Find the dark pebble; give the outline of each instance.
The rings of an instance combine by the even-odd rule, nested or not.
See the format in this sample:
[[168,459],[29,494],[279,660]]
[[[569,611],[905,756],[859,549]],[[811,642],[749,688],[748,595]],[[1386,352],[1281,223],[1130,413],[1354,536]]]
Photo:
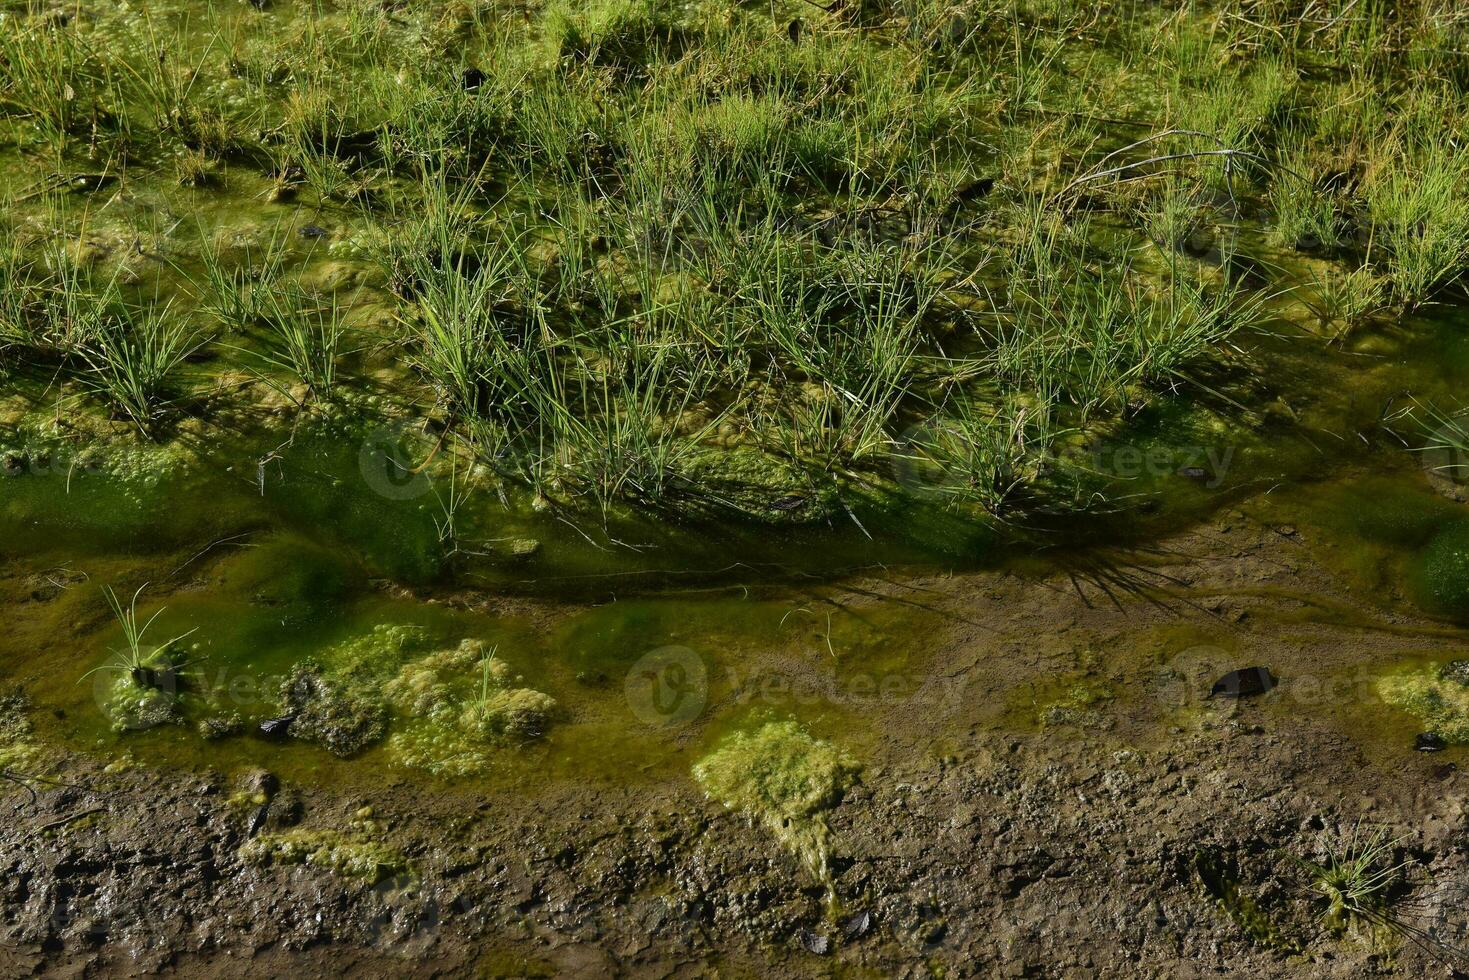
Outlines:
[[1443,738],[1435,733],[1427,732],[1418,735],[1415,740],[1414,746],[1417,751],[1426,753],[1439,752],[1446,748],[1447,744]]
[[270,801],[268,800],[256,809],[253,814],[248,828],[247,836],[252,839],[264,826],[270,806]]
[[822,934],[807,931],[802,933],[801,944],[806,950],[816,955],[825,955],[829,952],[830,944],[828,937]]
[[1235,698],[1258,695],[1269,691],[1277,685],[1277,680],[1265,666],[1253,666],[1232,671],[1224,675],[1215,682],[1210,693],[1211,697],[1217,696]]
[[284,717],[262,721],[259,726],[260,733],[268,737],[280,737],[288,734],[290,726],[297,715],[292,714]]

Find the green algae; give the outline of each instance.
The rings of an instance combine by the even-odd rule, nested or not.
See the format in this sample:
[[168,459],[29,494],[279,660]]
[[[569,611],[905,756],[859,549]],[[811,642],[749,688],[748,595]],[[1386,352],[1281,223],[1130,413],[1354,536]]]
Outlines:
[[1041,705],[1037,713],[1037,720],[1044,726],[1073,725],[1094,727],[1101,723],[1102,715],[1097,709],[1115,698],[1115,693],[1109,686],[1093,680],[1083,680],[1068,684],[1056,698]]
[[1453,744],[1469,744],[1469,661],[1457,660],[1438,666],[1426,666],[1390,674],[1378,679],[1376,686],[1379,694],[1386,703],[1406,712],[1419,719],[1425,730]]
[[410,864],[400,851],[358,833],[346,833],[335,830],[311,830],[298,828],[280,833],[261,834],[240,847],[239,856],[247,863],[261,866],[278,865],[305,865],[371,884],[405,873]]
[[1205,892],[1230,919],[1255,943],[1290,954],[1297,954],[1302,951],[1300,942],[1288,934],[1276,917],[1243,888],[1237,869],[1232,862],[1214,851],[1202,849],[1195,854],[1194,869]]
[[114,681],[102,704],[102,710],[112,721],[114,730],[120,732],[151,728],[161,725],[181,723],[182,717],[177,696],[171,692],[139,684],[124,675]]
[[246,720],[237,710],[210,715],[199,720],[196,726],[196,730],[201,738],[207,740],[224,739],[242,734],[246,729]]
[[94,685],[103,714],[111,720],[115,732],[142,730],[162,725],[179,724],[185,720],[182,697],[188,683],[183,672],[189,663],[188,653],[174,641],[150,651],[133,662],[118,654],[98,668]]
[[1455,503],[1426,489],[1382,476],[1377,476],[1354,482],[1321,503],[1321,519],[1335,530],[1347,534],[1357,535],[1372,542],[1393,548],[1419,548],[1462,512]]
[[[543,737],[557,707],[554,697],[525,686],[504,661],[487,654],[480,640],[464,640],[454,647],[434,649],[434,634],[422,625],[400,623],[381,623],[326,647],[294,665],[280,685],[279,698],[270,708],[273,715],[292,718],[288,729],[293,738],[321,746],[339,758],[352,758],[383,741],[392,763],[442,776],[456,777],[486,772],[502,749]],[[222,737],[237,730],[238,712],[221,711],[201,721],[201,736]]]
[[399,729],[388,741],[388,751],[397,763],[443,776],[463,776],[485,771],[492,763],[497,748],[541,737],[557,705],[554,699],[540,691],[520,686],[505,662],[494,658],[478,641],[464,640],[457,648],[439,651],[404,665],[399,674],[384,686],[384,694],[397,711]]
[[218,594],[238,596],[254,605],[266,607],[285,621],[307,620],[339,605],[364,583],[362,576],[342,553],[296,535],[287,534],[256,538],[222,569],[217,589]]
[[48,754],[44,747],[35,740],[34,726],[26,715],[30,705],[28,699],[20,693],[13,693],[0,697],[0,770],[28,774],[41,766]]
[[829,867],[830,831],[825,817],[857,779],[862,766],[839,747],[811,735],[794,721],[771,721],[750,732],[735,732],[692,768],[694,778],[711,798],[761,825],[794,854],[828,890],[828,898],[834,902],[834,886]]
[[335,674],[361,681],[383,681],[395,675],[401,665],[408,656],[425,650],[429,641],[428,632],[421,626],[402,623],[378,623],[366,632],[349,638],[331,647],[320,655],[321,663]]

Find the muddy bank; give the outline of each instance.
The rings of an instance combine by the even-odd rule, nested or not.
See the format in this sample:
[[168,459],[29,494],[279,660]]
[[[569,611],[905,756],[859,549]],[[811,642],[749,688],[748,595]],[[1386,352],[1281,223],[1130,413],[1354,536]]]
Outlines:
[[[1,853],[5,975],[174,974],[270,976],[290,972],[440,976],[627,975],[807,975],[841,969],[890,975],[1188,976],[1230,971],[1255,976],[1441,975],[1455,959],[1441,946],[1390,933],[1331,932],[1297,859],[1324,860],[1323,843],[1360,825],[1389,827],[1404,868],[1391,896],[1400,921],[1454,945],[1466,934],[1462,749],[1414,752],[1415,721],[1373,697],[1375,671],[1412,659],[1452,659],[1461,648],[1458,629],[1397,611],[1392,595],[1368,595],[1329,561],[1332,548],[1311,529],[1280,525],[1258,504],[1141,553],[1117,553],[1065,571],[847,582],[825,597],[860,616],[894,604],[922,606],[941,619],[921,671],[954,684],[859,701],[871,724],[847,742],[864,763],[860,779],[828,814],[834,908],[809,868],[761,827],[707,799],[687,771],[693,756],[672,736],[639,777],[546,780],[531,793],[394,776],[343,788],[242,768],[184,773],[59,749],[49,782],[6,786]],[[821,680],[822,663],[810,659],[753,667],[732,699],[758,689],[776,712],[787,697],[862,698]],[[1266,664],[1281,686],[1253,700],[1206,699],[1188,675]]]

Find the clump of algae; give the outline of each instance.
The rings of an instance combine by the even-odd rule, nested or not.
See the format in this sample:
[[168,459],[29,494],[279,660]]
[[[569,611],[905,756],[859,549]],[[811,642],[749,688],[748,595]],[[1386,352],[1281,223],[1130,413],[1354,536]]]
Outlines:
[[358,679],[390,677],[396,672],[404,657],[423,650],[426,645],[425,631],[420,627],[403,624],[378,624],[368,632],[337,644],[319,658],[323,665],[333,673]]
[[1036,719],[1043,725],[1049,726],[1068,725],[1084,725],[1094,727],[1100,725],[1102,717],[1094,707],[1110,700],[1113,696],[1112,691],[1104,685],[1085,681],[1079,681],[1065,687],[1057,698],[1042,705]]
[[345,877],[359,879],[373,885],[387,877],[399,875],[407,871],[408,863],[405,857],[395,849],[362,836],[334,830],[293,829],[286,832],[256,836],[241,847],[239,854],[245,862],[260,866],[306,864]]
[[42,760],[45,751],[33,740],[33,727],[26,713],[29,703],[23,694],[14,693],[0,696],[0,769],[20,773],[32,771]]
[[1469,660],[1456,660],[1438,667],[1431,666],[1388,675],[1378,679],[1377,688],[1383,700],[1413,715],[1422,721],[1426,730],[1441,737],[1449,743],[1469,744]]
[[557,703],[548,694],[523,686],[507,664],[474,640],[463,640],[457,647],[431,651],[426,631],[414,625],[382,624],[299,663],[282,687],[281,712],[293,716],[292,735],[321,744],[340,756],[347,757],[386,738],[386,749],[399,764],[447,776],[470,775],[488,769],[498,748],[540,737],[548,726]]
[[417,627],[395,624],[379,624],[370,631],[336,645],[296,664],[281,686],[279,711],[294,718],[291,727],[292,736],[321,745],[337,756],[347,758],[382,740],[387,734],[389,717],[381,691],[382,683],[399,669],[404,656],[424,646],[424,632]]
[[843,750],[804,731],[795,721],[767,722],[752,732],[734,733],[693,767],[693,776],[711,798],[759,823],[795,854],[827,888],[829,900],[834,903],[834,888],[828,864],[830,832],[825,817],[859,776],[860,764]]
[[496,747],[540,737],[549,723],[557,702],[543,692],[520,686],[507,665],[475,640],[464,640],[457,648],[440,651],[405,664],[396,676],[384,685],[384,697],[406,720],[388,741],[388,748],[401,764],[448,776],[467,775],[487,769]]

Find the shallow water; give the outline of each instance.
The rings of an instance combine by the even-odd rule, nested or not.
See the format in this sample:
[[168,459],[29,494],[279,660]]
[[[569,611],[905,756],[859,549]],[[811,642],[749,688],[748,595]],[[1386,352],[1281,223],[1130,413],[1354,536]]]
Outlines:
[[[37,702],[43,733],[100,753],[186,766],[263,764],[299,779],[373,781],[391,761],[380,747],[343,762],[315,747],[244,736],[205,743],[188,724],[117,733],[100,708],[95,673],[121,639],[100,592],[105,584],[127,594],[144,585],[141,616],[158,613],[158,639],[189,631],[192,691],[220,690],[251,723],[274,713],[280,683],[295,664],[383,624],[414,624],[444,647],[469,637],[485,642],[530,686],[557,699],[558,715],[542,740],[506,749],[483,779],[527,786],[542,778],[619,780],[682,771],[724,732],[764,712],[791,716],[859,747],[879,740],[865,708],[870,689],[919,698],[925,680],[943,676],[932,639],[952,622],[916,601],[876,597],[858,609],[840,586],[859,573],[889,578],[1003,568],[1023,577],[1090,568],[1103,550],[1149,543],[1238,506],[1327,543],[1315,556],[1349,583],[1361,607],[1305,608],[1298,617],[1372,617],[1366,610],[1414,610],[1444,617],[1443,636],[1461,635],[1420,581],[1424,549],[1469,511],[1434,488],[1421,456],[1422,423],[1400,413],[1416,404],[1457,410],[1469,379],[1469,337],[1460,314],[1428,312],[1336,346],[1281,324],[1290,335],[1237,337],[1262,371],[1210,364],[1111,434],[1072,452],[1080,507],[1018,512],[1006,522],[980,523],[946,509],[944,473],[894,471],[871,493],[816,524],[767,524],[684,513],[564,513],[479,494],[456,515],[459,553],[447,555],[442,533],[444,483],[404,472],[433,454],[438,437],[385,422],[365,400],[343,412],[357,421],[300,421],[286,410],[241,420],[230,440],[175,434],[176,452],[133,452],[99,466],[60,447],[37,449],[32,433],[0,424],[0,448],[19,455],[0,477],[0,556],[6,629],[0,632],[0,678],[22,684]],[[87,221],[97,239],[148,226],[173,254],[189,252],[204,225],[255,240],[278,222],[325,229],[325,245],[289,233],[290,258],[310,278],[348,277],[364,268],[350,241],[361,224],[351,209],[262,203],[269,182],[245,167],[228,169],[222,190],[198,191],[147,180]],[[1034,727],[1038,708],[1092,684],[1100,711],[1129,708],[1101,666],[1078,663],[1074,673],[1017,694],[1001,713],[1004,725]],[[634,690],[641,668],[662,680],[672,664],[692,687],[651,706]],[[1208,635],[1132,637],[1128,657],[1217,641]],[[15,378],[32,423],[54,396],[51,377]],[[178,269],[146,264],[138,290],[178,283]],[[8,183],[23,182],[36,162],[13,153],[0,156]],[[233,369],[247,366],[251,337],[215,355]],[[1395,741],[1412,724],[1395,715],[1382,723]]]

